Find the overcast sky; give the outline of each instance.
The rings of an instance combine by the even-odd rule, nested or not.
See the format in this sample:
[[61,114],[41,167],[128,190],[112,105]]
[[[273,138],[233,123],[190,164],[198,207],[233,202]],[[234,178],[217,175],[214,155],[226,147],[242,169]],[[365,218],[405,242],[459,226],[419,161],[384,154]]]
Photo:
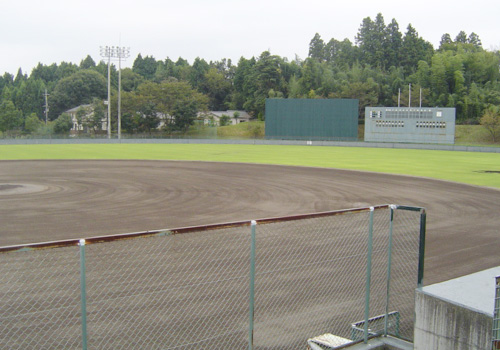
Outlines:
[[46,65],[64,61],[78,64],[89,54],[97,63],[100,59],[99,47],[109,45],[130,47],[131,56],[123,66],[131,66],[138,53],[155,57],[158,61],[169,57],[175,61],[179,56],[191,62],[197,57],[203,58],[208,62],[230,57],[235,65],[241,56],[248,58],[259,55],[267,49],[273,54],[292,59],[297,55],[303,59],[307,57],[309,42],[317,32],[326,43],[332,38],[340,40],[347,38],[353,42],[363,18],[368,17],[374,19],[379,12],[383,14],[386,25],[395,17],[403,34],[410,22],[421,36],[437,47],[443,33],[449,33],[453,39],[461,29],[468,34],[474,32],[479,35],[485,49],[500,49],[500,0],[494,0],[432,0],[409,1],[393,0],[350,0],[345,1],[325,0],[144,0],[43,0],[0,0],[1,17],[0,24],[0,76],[5,72],[16,74],[19,67],[28,75],[39,62]]

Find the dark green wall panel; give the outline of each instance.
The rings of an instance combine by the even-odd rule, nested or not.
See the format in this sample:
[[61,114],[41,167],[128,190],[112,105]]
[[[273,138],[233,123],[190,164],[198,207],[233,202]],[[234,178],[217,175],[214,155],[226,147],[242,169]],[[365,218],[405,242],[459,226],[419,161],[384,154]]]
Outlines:
[[358,99],[266,99],[266,106],[265,114],[266,122],[266,138],[271,139],[296,139],[319,140],[357,140],[358,132]]

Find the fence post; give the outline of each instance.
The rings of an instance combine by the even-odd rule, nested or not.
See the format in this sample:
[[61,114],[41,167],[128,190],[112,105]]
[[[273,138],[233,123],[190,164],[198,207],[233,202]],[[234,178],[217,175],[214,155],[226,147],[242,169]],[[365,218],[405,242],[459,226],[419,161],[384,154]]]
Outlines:
[[492,336],[492,349],[497,350],[495,349],[500,349],[500,276],[497,276],[495,286],[494,309],[493,319]]
[[86,298],[86,277],[85,254],[85,239],[80,239],[79,245],[80,247],[80,277],[81,286],[80,284],[81,290],[81,312],[82,334],[82,349],[87,350],[87,321]]
[[249,350],[253,350],[253,344],[254,322],[254,297],[255,275],[255,262],[256,240],[256,221],[252,219],[251,224],[251,242],[250,265],[250,271],[249,306]]
[[369,318],[370,298],[371,276],[372,261],[373,239],[373,227],[374,207],[370,207],[369,227],[368,238],[367,266],[366,286],[365,297],[365,311],[364,334],[364,343],[366,344],[368,340],[368,328]]
[[418,274],[417,287],[420,288],[423,286],[424,268],[425,247],[426,231],[426,213],[425,209],[422,209],[420,216],[420,232],[419,251]]
[[390,216],[389,231],[388,254],[387,282],[386,295],[386,301],[384,323],[384,336],[388,336],[388,318],[389,310],[390,288],[391,272],[392,256],[392,252],[393,230],[394,212],[397,207],[396,205],[390,205]]

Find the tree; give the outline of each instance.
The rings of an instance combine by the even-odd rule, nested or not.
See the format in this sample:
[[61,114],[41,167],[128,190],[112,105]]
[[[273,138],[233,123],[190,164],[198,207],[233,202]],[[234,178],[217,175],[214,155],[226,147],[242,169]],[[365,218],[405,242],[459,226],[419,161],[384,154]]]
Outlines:
[[73,122],[71,116],[66,113],[62,113],[54,122],[54,132],[57,134],[67,134],[71,130],[73,126]]
[[107,94],[107,81],[102,75],[92,70],[81,70],[76,73],[59,81],[56,86],[50,97],[50,119],[53,120],[64,111],[77,106],[90,103],[94,97],[105,99]]
[[135,116],[136,121],[139,131],[144,132],[148,132],[150,135],[153,130],[157,129],[160,124],[160,116],[158,112],[157,104],[153,101],[146,101],[137,112]]
[[133,65],[132,70],[143,77],[147,80],[153,80],[157,69],[158,64],[153,56],[147,56],[143,58],[140,53],[134,61]]
[[484,113],[480,120],[480,124],[485,127],[490,134],[494,143],[497,141],[500,136],[500,113],[498,112],[498,108],[490,107]]
[[96,65],[95,61],[94,61],[90,55],[86,55],[88,56],[83,60],[80,63],[80,68],[85,69],[90,69],[95,67]]
[[[150,132],[158,127],[162,118],[165,118],[166,128],[173,128],[179,130],[185,130],[191,123],[192,110],[196,108],[195,117],[198,111],[206,110],[208,98],[195,90],[186,82],[179,82],[165,81],[160,84],[148,81],[140,85],[136,91],[124,94],[122,98],[122,109],[126,128],[130,128],[144,132]],[[168,116],[174,117],[173,123]]]
[[444,106],[448,98],[449,91],[447,81],[446,73],[445,56],[436,53],[432,59],[432,65],[430,71],[430,82],[433,88],[433,98],[435,102],[438,106]]
[[384,67],[388,68],[392,66],[397,67],[400,65],[400,56],[402,44],[402,35],[399,30],[399,26],[396,20],[392,19],[391,23],[388,24],[385,30],[385,40],[383,48],[385,55],[385,62]]
[[219,121],[219,125],[222,126],[226,126],[230,124],[230,117],[227,115],[223,114],[220,118]]
[[472,32],[469,36],[467,40],[468,44],[470,44],[477,48],[477,49],[481,49],[482,47],[482,43],[479,37],[476,33]]
[[404,36],[402,45],[401,58],[402,65],[405,69],[405,73],[409,75],[413,73],[417,70],[418,66],[418,62],[422,60],[429,62],[434,52],[432,44],[419,37],[418,33],[413,27],[410,23],[407,28],[407,31]]
[[464,31],[460,31],[456,37],[454,41],[457,43],[467,44],[467,35]]
[[233,85],[234,89],[233,94],[231,97],[231,109],[242,109],[247,100],[250,98],[253,93],[254,87],[253,77],[253,72],[256,62],[255,58],[247,59],[241,57],[236,68],[233,81]]
[[308,56],[319,61],[323,61],[325,58],[325,44],[321,37],[317,32],[311,41],[310,40],[309,48],[309,52]]
[[46,66],[40,63],[38,63],[38,64],[32,71],[30,77],[32,79],[40,79],[47,85],[55,83],[57,79],[56,73],[57,69],[57,65],[55,63],[49,66]]
[[143,83],[145,79],[140,75],[134,72],[129,68],[124,68],[126,69],[122,69],[121,76],[122,87],[123,91],[129,92],[137,89],[139,85]]
[[339,97],[346,98],[352,98],[359,99],[358,112],[360,118],[363,118],[364,114],[365,107],[370,106],[376,106],[378,102],[378,86],[372,78],[368,78],[366,82],[354,82],[346,84],[342,87],[341,96]]
[[185,132],[188,130],[189,126],[193,124],[195,119],[197,115],[198,109],[197,102],[193,100],[188,101],[180,101],[175,104],[172,114],[173,114],[175,121],[175,125],[178,130]]
[[363,21],[358,31],[356,38],[356,43],[358,44],[362,61],[373,66],[379,66],[383,67],[385,64],[385,55],[384,48],[386,45],[385,36],[386,32],[386,28],[382,14],[378,13],[374,22],[370,17],[366,17]]
[[450,46],[453,42],[451,38],[450,34],[446,33],[444,34],[443,34],[440,41],[440,45],[439,49],[445,49]]
[[37,115],[43,115],[44,109],[44,97],[45,85],[41,79],[28,78],[30,79],[24,81],[18,86],[14,88],[12,96],[12,100],[17,108],[23,112],[23,115],[29,115],[34,112]]
[[0,105],[0,131],[4,132],[18,129],[22,126],[23,120],[21,111],[17,110],[13,102],[9,100],[4,100]]
[[209,64],[203,59],[201,59],[198,57],[194,60],[190,74],[189,81],[192,87],[197,88],[201,91],[203,92],[201,88],[205,82],[205,76],[209,70],[210,68]]
[[226,107],[226,103],[229,98],[231,90],[231,82],[225,78],[222,73],[218,72],[216,68],[212,67],[204,74],[203,81],[199,86],[199,90],[204,93],[209,97],[209,108],[212,110],[222,110]]
[[76,112],[75,115],[77,122],[78,125],[83,125],[85,121],[86,117],[89,113],[90,112],[88,107],[80,106]]
[[102,129],[103,119],[104,121],[106,117],[107,109],[104,104],[102,100],[97,98],[94,98],[89,109],[87,116],[83,123],[84,127],[91,130],[95,132]]
[[37,132],[44,124],[38,117],[36,114],[32,113],[32,114],[27,117],[26,117],[24,125],[24,131],[29,134],[33,134]]

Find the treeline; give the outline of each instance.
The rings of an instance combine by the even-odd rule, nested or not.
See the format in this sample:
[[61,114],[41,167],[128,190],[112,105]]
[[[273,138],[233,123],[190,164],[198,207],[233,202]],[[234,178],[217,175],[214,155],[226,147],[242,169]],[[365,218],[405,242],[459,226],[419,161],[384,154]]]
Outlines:
[[[381,13],[373,20],[369,17],[363,19],[354,41],[331,39],[325,42],[318,33],[310,41],[308,58],[289,60],[266,51],[257,57],[247,58],[241,57],[236,64],[229,59],[208,62],[197,57],[192,64],[181,58],[174,61],[169,58],[158,60],[151,56],[137,55],[132,67],[121,70],[123,132],[147,131],[158,127],[160,122],[157,117],[160,112],[176,118],[163,127],[182,130],[191,124],[198,110],[245,110],[258,119],[264,119],[265,98],[359,98],[361,118],[365,106],[397,106],[400,92],[400,106],[419,106],[421,89],[423,106],[456,107],[457,121],[463,123],[477,123],[486,110],[492,106],[500,106],[500,53],[484,50],[478,34],[461,32],[454,37],[444,33],[438,49],[421,37],[410,24],[402,34],[395,18],[387,25]],[[6,73],[0,77],[0,131],[14,130],[32,132],[44,121],[45,90],[47,91],[49,108],[48,121],[54,121],[66,110],[85,104],[94,104],[97,110],[101,110],[99,104],[107,98],[107,63],[102,61],[97,63],[88,55],[80,64],[66,63],[47,65],[39,63],[28,76],[19,69],[16,76]],[[118,73],[113,63],[111,74],[113,116],[116,123],[116,104]],[[413,92],[409,102],[409,84]]]

